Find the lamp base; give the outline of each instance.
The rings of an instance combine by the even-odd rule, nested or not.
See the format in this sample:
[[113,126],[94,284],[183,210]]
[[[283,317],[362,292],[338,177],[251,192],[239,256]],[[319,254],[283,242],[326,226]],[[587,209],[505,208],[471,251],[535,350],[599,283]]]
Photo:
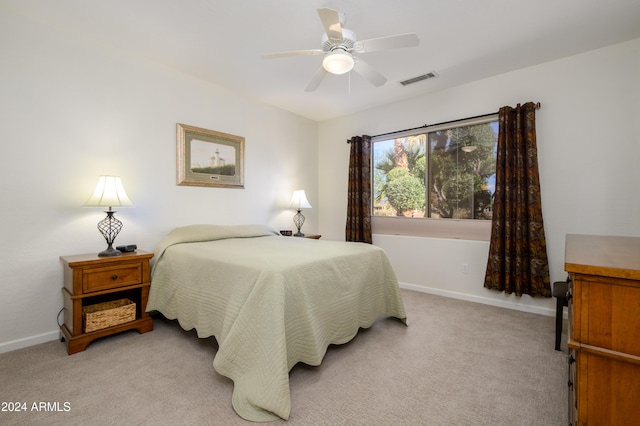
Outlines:
[[119,256],[123,253],[120,250],[114,249],[110,244],[109,247],[103,251],[99,253],[98,254],[99,257],[104,257]]
[[293,236],[300,237],[305,235],[302,233],[301,232],[301,228],[304,223],[305,219],[303,215],[302,214],[300,209],[298,209],[296,214],[293,219],[294,223],[297,228],[297,232]]
[[117,256],[121,255],[121,251],[113,248],[113,242],[123,226],[122,222],[115,218],[114,215],[115,211],[112,211],[110,206],[108,211],[106,211],[107,217],[98,223],[98,228],[108,245],[107,249],[97,254],[100,257],[104,257]]

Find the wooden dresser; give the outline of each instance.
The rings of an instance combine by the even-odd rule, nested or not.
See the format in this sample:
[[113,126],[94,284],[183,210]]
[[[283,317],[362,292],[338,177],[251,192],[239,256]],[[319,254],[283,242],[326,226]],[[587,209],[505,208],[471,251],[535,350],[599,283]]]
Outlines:
[[569,287],[569,421],[575,425],[640,425],[640,238],[634,237],[567,235],[565,251],[565,270],[569,273],[571,280]]

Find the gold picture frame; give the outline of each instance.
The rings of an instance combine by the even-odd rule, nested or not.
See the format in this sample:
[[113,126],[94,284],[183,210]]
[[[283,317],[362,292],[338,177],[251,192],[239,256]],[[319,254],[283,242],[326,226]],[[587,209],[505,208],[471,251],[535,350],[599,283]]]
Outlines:
[[177,128],[177,185],[186,186],[224,187],[229,188],[244,188],[244,137],[224,133],[178,123]]

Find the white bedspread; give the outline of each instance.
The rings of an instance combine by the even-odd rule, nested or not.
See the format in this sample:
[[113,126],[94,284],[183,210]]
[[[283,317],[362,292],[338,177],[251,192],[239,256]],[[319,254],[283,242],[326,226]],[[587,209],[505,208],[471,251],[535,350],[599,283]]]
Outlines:
[[208,225],[195,225],[173,230],[156,249],[152,270],[152,280],[147,311],[157,310],[170,319],[177,319],[186,331],[195,328],[199,337],[215,336],[220,347],[212,363],[216,371],[234,381],[233,407],[241,417],[254,421],[269,421],[279,418],[288,419],[291,409],[289,386],[289,371],[298,362],[319,366],[329,345],[346,343],[356,335],[359,329],[369,327],[380,317],[397,317],[406,323],[406,317],[395,274],[383,249],[368,244],[339,242],[280,236],[268,227],[258,225],[231,227]]

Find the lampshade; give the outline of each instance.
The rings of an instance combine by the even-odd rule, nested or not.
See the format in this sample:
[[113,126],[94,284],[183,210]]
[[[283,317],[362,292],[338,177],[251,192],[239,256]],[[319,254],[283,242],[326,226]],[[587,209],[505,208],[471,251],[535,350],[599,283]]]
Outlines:
[[336,49],[325,56],[322,63],[325,70],[330,73],[335,74],[343,74],[348,72],[352,70],[355,64],[353,56],[348,52],[342,49]]
[[298,209],[308,208],[312,208],[306,197],[305,191],[303,190],[295,190],[292,197],[291,202],[291,207],[300,210]]
[[114,176],[100,176],[96,187],[93,194],[83,205],[85,207],[132,207],[133,205],[125,191],[120,177]]

